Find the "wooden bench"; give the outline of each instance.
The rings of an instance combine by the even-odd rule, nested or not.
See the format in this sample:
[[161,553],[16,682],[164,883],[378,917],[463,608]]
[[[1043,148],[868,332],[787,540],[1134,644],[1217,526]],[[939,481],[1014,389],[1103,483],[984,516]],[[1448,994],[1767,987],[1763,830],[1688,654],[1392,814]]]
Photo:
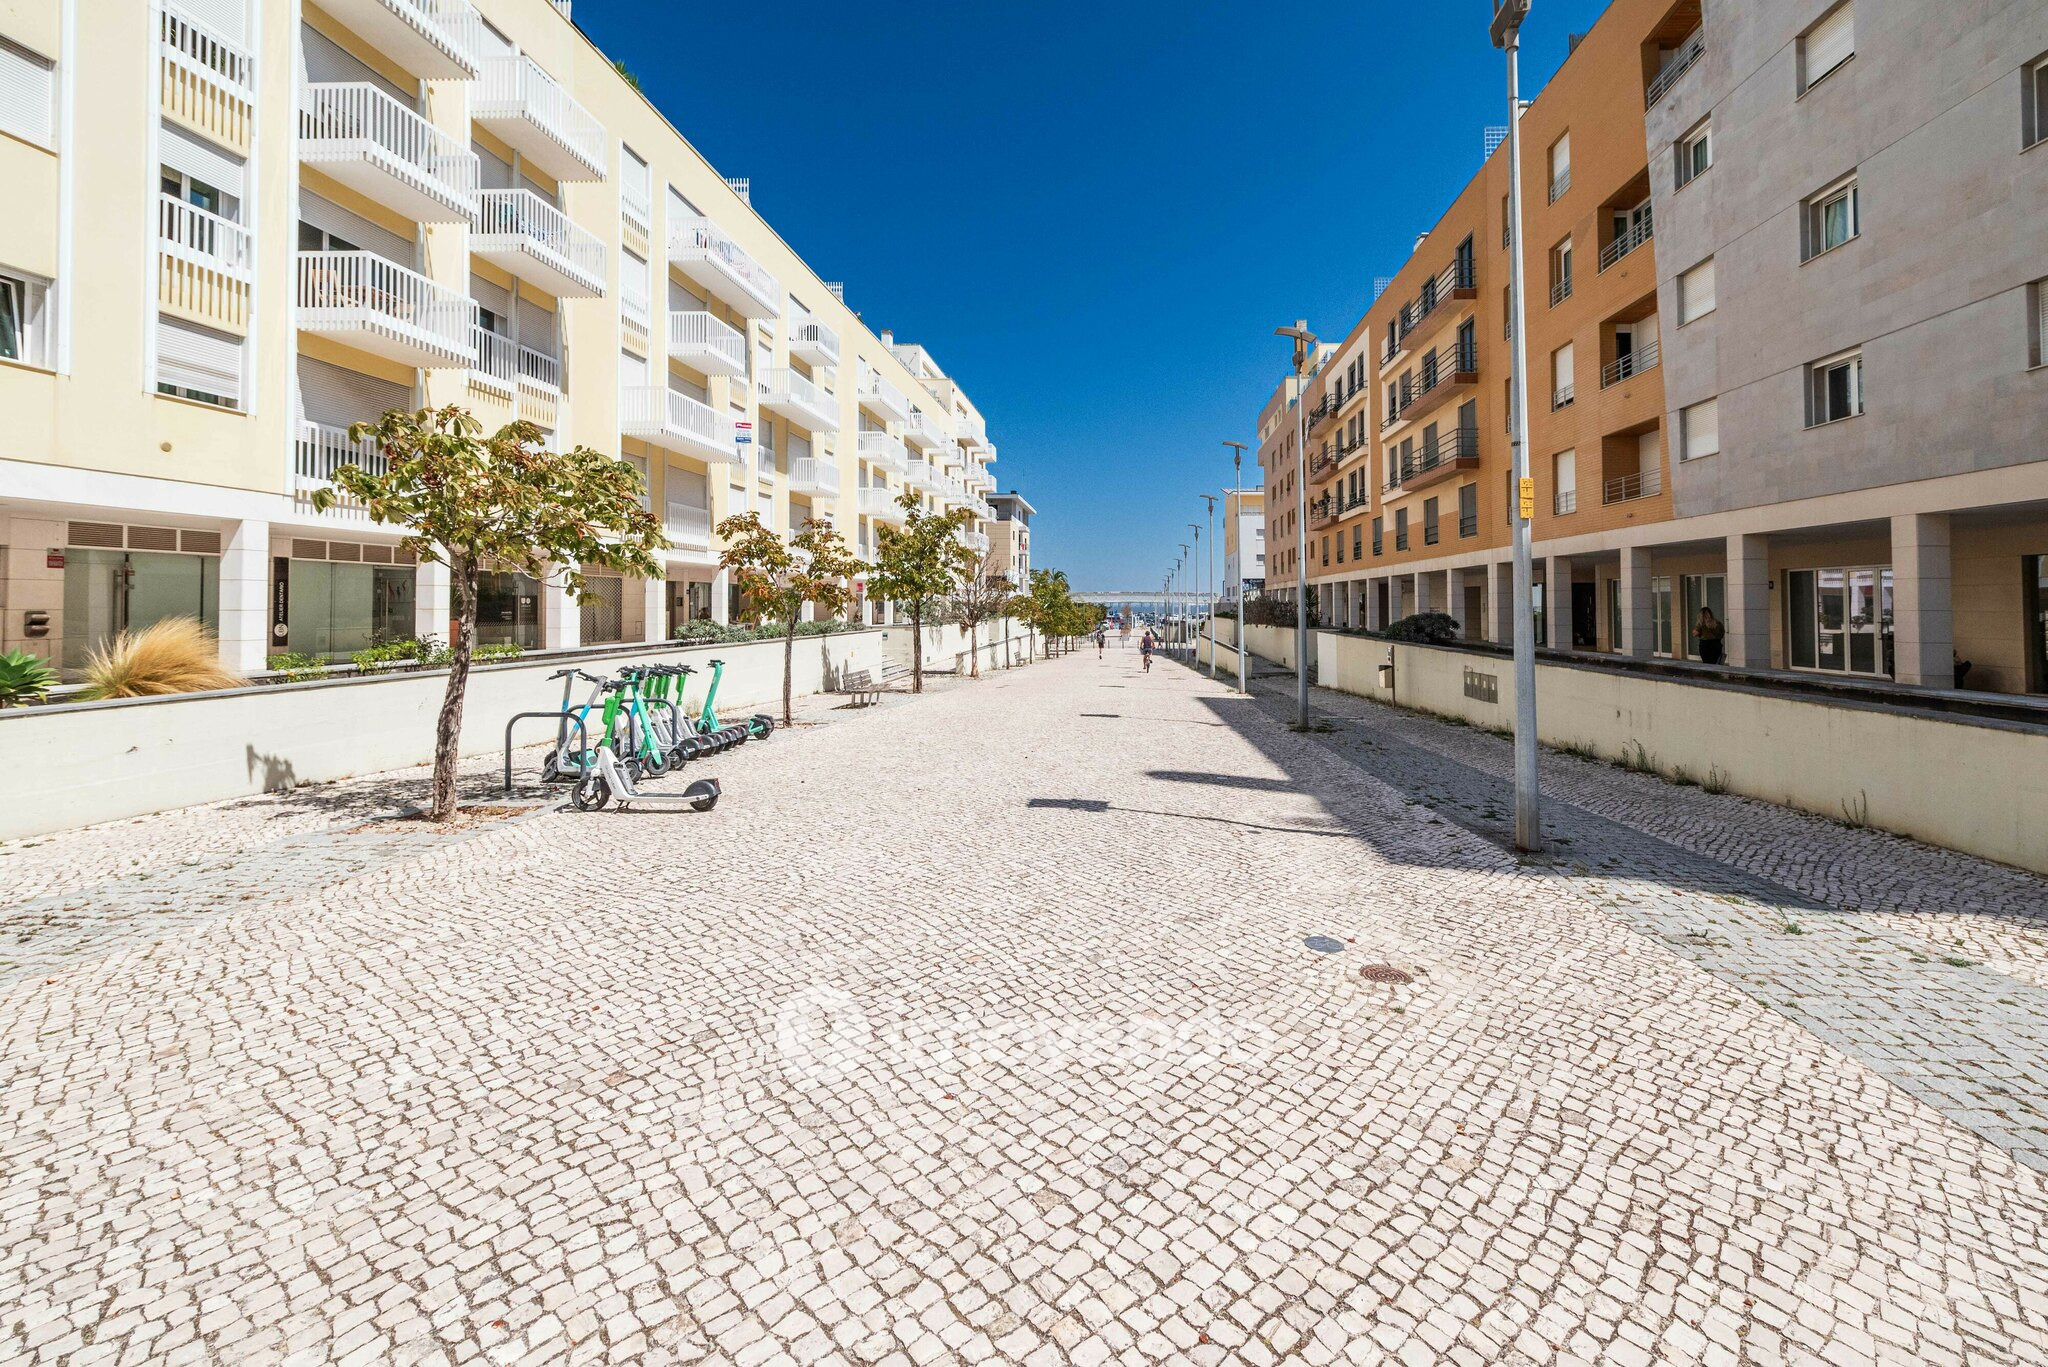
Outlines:
[[850,697],[853,706],[867,706],[879,701],[881,694],[910,676],[910,670],[906,667],[886,663],[876,669],[850,671],[842,675],[839,684],[833,691],[836,695]]

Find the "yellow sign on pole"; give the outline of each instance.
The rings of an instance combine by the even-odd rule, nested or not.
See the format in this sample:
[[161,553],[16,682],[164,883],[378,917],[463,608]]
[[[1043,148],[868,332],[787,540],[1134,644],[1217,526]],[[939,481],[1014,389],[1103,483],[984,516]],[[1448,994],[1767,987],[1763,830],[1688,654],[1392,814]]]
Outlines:
[[1519,515],[1524,520],[1533,520],[1535,513],[1535,484],[1532,477],[1523,477],[1519,482]]

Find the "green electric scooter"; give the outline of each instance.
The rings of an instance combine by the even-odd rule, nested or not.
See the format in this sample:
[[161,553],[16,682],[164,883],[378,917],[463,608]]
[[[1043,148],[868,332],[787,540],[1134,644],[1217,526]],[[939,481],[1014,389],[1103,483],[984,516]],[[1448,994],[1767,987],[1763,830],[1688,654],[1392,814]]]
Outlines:
[[722,679],[723,662],[714,658],[709,662],[713,672],[698,725],[700,733],[716,733],[727,728],[742,731],[740,740],[767,737],[774,728],[774,718],[768,714],[754,714],[741,723],[734,723],[729,727],[722,727],[715,712],[715,697]]

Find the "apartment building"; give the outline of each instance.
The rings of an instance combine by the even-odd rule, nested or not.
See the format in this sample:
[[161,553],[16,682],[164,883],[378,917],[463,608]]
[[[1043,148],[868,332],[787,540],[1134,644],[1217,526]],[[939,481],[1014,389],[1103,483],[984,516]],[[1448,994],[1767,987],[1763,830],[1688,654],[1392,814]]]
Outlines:
[[348,508],[318,514],[310,499],[341,463],[378,464],[346,429],[389,408],[462,403],[489,428],[520,417],[560,442],[615,453],[641,472],[673,546],[662,581],[594,580],[598,603],[575,605],[557,585],[506,572],[486,577],[480,636],[534,647],[663,638],[675,622],[735,611],[712,527],[726,515],[752,509],[778,529],[827,516],[869,554],[906,488],[929,506],[973,509],[971,540],[987,546],[994,454],[982,413],[924,349],[869,330],[752,207],[748,183],[722,178],[572,23],[563,0],[55,0],[0,9],[0,168],[16,189],[0,233],[0,601],[0,648],[24,647],[72,667],[111,633],[182,613],[216,626],[230,664],[256,670],[278,649],[337,658],[379,636],[448,633],[449,587],[443,566],[410,564],[395,532]]
[[[1539,641],[1558,650],[1728,662],[1736,667],[2008,692],[2048,692],[2048,387],[2048,8],[2027,4],[1930,6],[1899,0],[1615,0],[1522,117],[1528,383]],[[1449,611],[1473,639],[1510,637],[1506,150],[1494,152],[1365,318],[1377,384],[1361,387],[1352,342],[1268,400],[1261,428],[1298,384],[1311,422],[1311,575],[1324,621],[1374,627],[1419,609]],[[1369,453],[1354,448],[1357,404],[1371,406]],[[1367,503],[1346,462],[1369,466]],[[1703,608],[1726,636],[1699,636]]]
[[994,510],[992,564],[995,572],[1005,576],[1010,583],[1020,589],[1029,588],[1031,567],[1029,522],[1036,510],[1017,491],[990,495],[988,500]]
[[1233,596],[1241,586],[1245,593],[1256,593],[1264,590],[1266,579],[1265,495],[1259,490],[1231,490],[1224,493],[1224,566],[1221,592],[1227,597]]

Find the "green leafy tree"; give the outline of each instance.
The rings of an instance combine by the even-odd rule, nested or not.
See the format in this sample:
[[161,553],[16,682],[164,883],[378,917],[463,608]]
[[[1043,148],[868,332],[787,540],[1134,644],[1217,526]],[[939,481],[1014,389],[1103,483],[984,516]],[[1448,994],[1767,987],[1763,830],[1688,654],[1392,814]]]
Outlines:
[[1053,654],[1056,643],[1074,621],[1069,581],[1063,571],[1052,569],[1032,569],[1029,591],[1018,605],[1018,615],[1035,629],[1044,640],[1047,659]]
[[997,569],[993,553],[980,558],[973,571],[966,576],[950,595],[943,608],[944,619],[967,628],[970,640],[970,677],[979,677],[978,632],[983,623],[1014,615],[1020,599],[1006,575]]
[[449,821],[456,811],[456,775],[461,718],[475,646],[479,577],[489,566],[511,566],[539,579],[559,579],[580,602],[586,597],[585,570],[600,569],[648,580],[663,574],[656,553],[667,545],[657,520],[641,504],[645,489],[639,473],[621,460],[580,446],[564,453],[545,448],[542,430],[530,422],[513,422],[486,439],[477,420],[463,407],[388,412],[375,422],[351,425],[350,440],[373,439],[387,466],[383,474],[346,464],[334,472],[333,487],[316,491],[315,506],[325,511],[345,493],[379,522],[406,530],[404,544],[422,561],[449,564],[454,597],[455,625],[447,687],[437,721],[430,818]]
[[943,603],[978,566],[980,557],[960,540],[960,533],[971,524],[974,514],[963,508],[944,514],[923,509],[915,493],[905,491],[896,503],[907,512],[904,526],[897,528],[883,524],[878,527],[877,558],[866,579],[869,594],[894,604],[909,615],[913,633],[913,692],[922,692],[922,632],[926,621],[935,620]]
[[852,553],[829,520],[810,519],[787,540],[761,522],[757,514],[751,512],[722,519],[715,531],[727,543],[720,557],[744,595],[772,620],[783,624],[784,658],[782,724],[792,725],[793,655],[802,608],[806,602],[815,604],[820,617],[833,618],[844,612],[852,596],[851,581],[866,567]]

